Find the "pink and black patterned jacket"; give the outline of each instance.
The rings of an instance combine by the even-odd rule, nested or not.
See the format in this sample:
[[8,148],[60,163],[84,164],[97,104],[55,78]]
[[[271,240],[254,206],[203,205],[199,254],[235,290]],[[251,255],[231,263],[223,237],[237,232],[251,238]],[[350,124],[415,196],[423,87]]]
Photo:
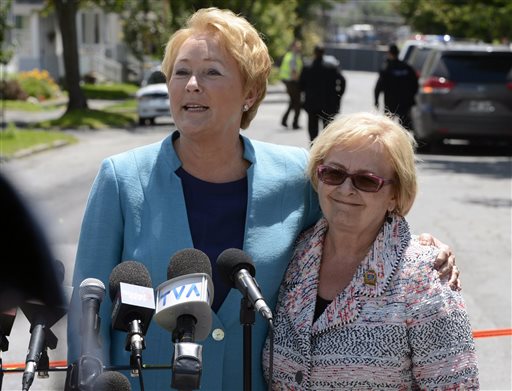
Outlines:
[[[299,237],[294,255],[281,285],[275,317],[273,390],[341,390],[345,389],[372,390],[394,389],[399,390],[466,390],[479,388],[477,361],[470,323],[461,294],[450,289],[432,268],[437,252],[437,248],[420,245],[416,238],[412,238],[407,223],[402,217],[394,216],[388,218],[364,261],[360,265],[350,283],[328,306],[319,318],[313,323],[316,302],[319,270],[327,224],[324,218]],[[268,382],[269,340],[267,339],[263,353],[263,368]],[[376,278],[375,285],[369,283],[368,275],[368,271]]]

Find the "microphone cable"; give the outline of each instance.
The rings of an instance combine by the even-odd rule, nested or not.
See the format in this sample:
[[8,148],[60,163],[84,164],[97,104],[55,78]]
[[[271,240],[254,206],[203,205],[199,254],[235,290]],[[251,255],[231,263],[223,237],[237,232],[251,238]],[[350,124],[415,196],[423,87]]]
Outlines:
[[144,386],[142,370],[142,362],[141,357],[138,357],[137,360],[138,374],[139,378],[140,390],[143,391],[144,391]]

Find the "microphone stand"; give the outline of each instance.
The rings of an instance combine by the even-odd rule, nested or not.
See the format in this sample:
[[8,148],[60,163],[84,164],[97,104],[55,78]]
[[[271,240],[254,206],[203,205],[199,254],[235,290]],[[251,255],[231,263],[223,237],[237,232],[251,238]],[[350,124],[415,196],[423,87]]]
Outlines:
[[241,299],[240,316],[240,322],[243,327],[243,391],[251,391],[252,387],[252,380],[251,376],[252,370],[252,326],[255,321],[255,310],[249,299],[245,296]]
[[3,369],[2,356],[2,352],[7,351],[9,346],[9,342],[6,336],[2,334],[0,334],[0,391],[2,388],[3,379],[4,373]]

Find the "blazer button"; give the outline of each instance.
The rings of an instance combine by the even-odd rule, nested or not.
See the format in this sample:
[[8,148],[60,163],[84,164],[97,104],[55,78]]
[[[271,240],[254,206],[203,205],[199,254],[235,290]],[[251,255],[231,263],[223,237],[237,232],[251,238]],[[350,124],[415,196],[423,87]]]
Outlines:
[[302,371],[297,371],[295,377],[296,382],[299,384],[301,383],[303,379],[303,375]]
[[216,341],[221,341],[223,340],[225,335],[223,330],[218,328],[212,331],[212,338]]

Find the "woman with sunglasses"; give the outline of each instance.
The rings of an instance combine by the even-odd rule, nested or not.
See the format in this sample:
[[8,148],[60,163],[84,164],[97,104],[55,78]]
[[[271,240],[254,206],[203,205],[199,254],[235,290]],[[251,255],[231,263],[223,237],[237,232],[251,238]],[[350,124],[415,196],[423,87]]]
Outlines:
[[[439,250],[434,247],[421,246],[417,237],[411,235],[405,216],[412,206],[417,190],[414,153],[414,141],[403,128],[388,117],[369,113],[358,113],[344,116],[330,124],[315,141],[311,149],[308,172],[312,185],[318,194],[323,216],[316,224],[299,236],[293,256],[282,283],[276,308],[273,356],[273,390],[373,389],[460,389],[477,389],[479,384],[476,354],[469,321],[460,292],[451,290],[447,283],[429,271]],[[267,339],[263,356],[263,364],[268,378],[270,340]]]

